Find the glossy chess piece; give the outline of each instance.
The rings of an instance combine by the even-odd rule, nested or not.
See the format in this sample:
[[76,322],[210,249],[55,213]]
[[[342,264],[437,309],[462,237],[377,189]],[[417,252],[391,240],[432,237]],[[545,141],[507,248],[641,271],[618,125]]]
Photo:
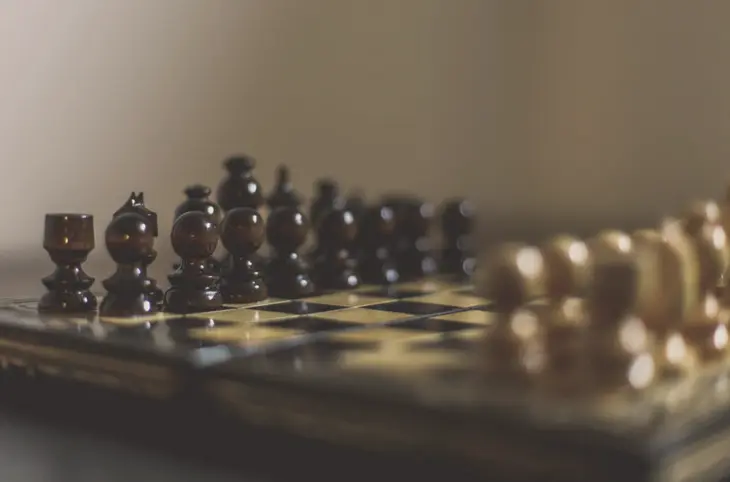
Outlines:
[[221,227],[221,242],[231,256],[232,260],[231,264],[222,274],[220,288],[224,302],[232,304],[241,304],[250,303],[267,299],[268,291],[255,255],[256,251],[261,247],[265,240],[266,230],[264,220],[258,212],[250,208],[234,208],[225,215]]
[[474,254],[473,240],[474,222],[474,209],[472,203],[465,199],[455,199],[445,203],[442,209],[440,223],[443,242],[440,257],[440,268],[443,273],[455,275],[459,277],[468,279],[474,272],[476,261]]
[[174,313],[190,313],[214,310],[222,307],[222,298],[218,286],[220,277],[211,270],[209,260],[215,251],[219,240],[218,226],[210,216],[205,213],[197,211],[192,211],[182,215],[174,222],[171,234],[172,249],[182,260],[180,267],[168,277],[171,285],[165,294],[165,310]]
[[480,352],[482,364],[480,371],[486,376],[507,384],[522,384],[531,382],[545,369],[544,349],[544,330],[538,313],[529,308],[534,302],[542,299],[546,295],[545,272],[545,264],[540,250],[532,246],[514,243],[497,246],[486,254],[477,274],[475,288],[481,295],[493,301],[496,318],[494,325],[485,335]]
[[322,215],[317,231],[317,248],[315,252],[315,259],[313,265],[313,279],[319,288],[329,290],[344,290],[356,288],[360,285],[360,279],[357,270],[357,264],[351,250],[358,233],[358,225],[355,217],[352,212],[347,209],[333,209]]
[[88,313],[97,309],[97,299],[90,290],[94,282],[94,278],[85,273],[81,266],[95,246],[93,216],[88,214],[46,214],[43,246],[56,266],[55,272],[41,280],[48,291],[40,299],[38,309],[42,312],[69,313]]
[[280,207],[273,211],[269,216],[266,229],[266,236],[270,245],[274,251],[266,270],[266,279],[270,296],[284,298],[299,298],[313,295],[316,286],[310,277],[308,264],[303,260],[298,251],[305,241],[310,227],[309,219],[297,208],[291,207]]
[[102,283],[107,292],[99,308],[100,316],[121,317],[144,315],[158,312],[158,305],[156,297],[157,283],[146,274],[145,264],[154,251],[154,228],[149,219],[135,212],[125,212],[113,217],[105,232],[105,242],[108,253],[117,266],[116,272]]
[[315,185],[315,198],[310,207],[310,220],[315,229],[322,215],[331,209],[339,209],[343,208],[345,204],[345,200],[341,195],[337,183],[330,179],[325,178],[317,181]]
[[[158,238],[158,217],[156,213],[148,208],[145,204],[143,192],[135,193],[133,192],[123,206],[116,211],[113,215],[114,218],[124,213],[132,212],[140,215],[147,219],[151,231],[154,238]],[[150,292],[150,296],[158,308],[162,306],[164,293],[154,282],[149,285]],[[153,249],[147,251],[146,257],[141,267],[144,274],[146,276],[150,265],[157,259],[157,251]]]
[[594,389],[601,391],[620,389],[641,390],[653,385],[659,373],[656,345],[647,323],[638,313],[644,295],[645,279],[638,264],[639,254],[631,237],[621,231],[605,231],[587,242],[592,254],[591,281],[586,298],[587,324],[584,361],[590,368]]
[[210,199],[211,189],[207,186],[199,184],[195,184],[187,187],[184,191],[186,198],[175,210],[174,217],[176,219],[183,214],[192,211],[198,211],[206,213],[212,218],[215,223],[221,223],[221,210],[219,206]]
[[225,212],[238,207],[247,207],[258,210],[264,205],[264,197],[260,183],[253,177],[253,171],[256,165],[255,160],[251,157],[243,155],[231,157],[224,162],[224,167],[228,171],[228,175],[219,185],[217,191],[217,197],[218,203],[223,210]]
[[369,284],[392,284],[400,281],[400,275],[392,253],[392,248],[395,232],[395,216],[393,210],[388,205],[370,206],[364,213],[359,226],[357,242],[360,249],[358,264],[362,281]]
[[276,185],[273,191],[269,196],[267,200],[268,207],[272,211],[279,207],[296,207],[300,206],[302,202],[302,198],[295,190],[291,181],[290,172],[287,166],[281,165],[277,168],[276,179]]
[[407,201],[403,201],[393,206],[396,217],[396,240],[394,256],[398,265],[402,280],[414,280],[434,274],[437,270],[437,263],[433,255],[433,249],[429,233],[435,211],[432,203],[415,199]]

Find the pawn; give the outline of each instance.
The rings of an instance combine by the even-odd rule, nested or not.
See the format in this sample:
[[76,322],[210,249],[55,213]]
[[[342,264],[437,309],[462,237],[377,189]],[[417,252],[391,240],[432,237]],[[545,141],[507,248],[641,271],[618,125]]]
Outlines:
[[269,196],[267,200],[267,204],[270,210],[272,211],[279,207],[297,207],[301,205],[302,201],[301,196],[295,191],[291,181],[289,169],[286,166],[280,165],[277,171],[277,180],[275,189]]
[[433,274],[437,268],[437,264],[432,254],[432,246],[428,235],[434,213],[433,204],[414,199],[410,201],[403,201],[396,209],[396,229],[397,243],[395,255],[402,278],[412,280]]
[[186,199],[176,209],[174,215],[174,220],[187,212],[198,211],[208,214],[216,223],[220,223],[221,219],[221,210],[219,206],[210,199],[211,191],[210,187],[199,184],[195,184],[185,188],[184,192]]
[[444,243],[440,254],[441,271],[447,274],[451,274],[468,279],[473,273],[475,266],[475,258],[473,252],[473,226],[474,210],[472,205],[468,200],[458,199],[447,202],[444,206],[441,215],[440,225]]
[[219,240],[218,226],[211,217],[205,213],[197,211],[192,211],[182,215],[174,222],[171,234],[172,249],[182,259],[180,267],[168,277],[171,285],[165,294],[165,309],[170,312],[183,314],[214,310],[222,307],[222,297],[218,288],[219,278],[210,268],[209,260],[215,251]]
[[247,207],[258,210],[264,205],[264,199],[260,183],[253,177],[253,170],[256,164],[254,159],[248,156],[235,156],[228,159],[224,162],[224,166],[228,172],[228,177],[223,180],[218,187],[217,192],[217,199],[220,206],[225,212],[238,207]]
[[[124,213],[131,212],[136,213],[148,219],[154,239],[158,237],[158,218],[156,213],[148,208],[145,204],[143,192],[137,193],[133,192],[124,205],[113,214],[114,218]],[[150,295],[158,307],[162,306],[164,294],[162,290],[158,287],[156,283],[150,284]],[[148,252],[142,268],[146,276],[148,268],[157,258],[157,251],[153,249]]]
[[392,248],[395,232],[395,218],[393,210],[389,206],[381,205],[382,206],[369,207],[363,214],[358,232],[357,242],[360,249],[358,264],[360,268],[360,275],[363,282],[370,284],[391,284],[399,281],[400,275],[392,253]]
[[99,308],[100,316],[124,317],[150,314],[158,311],[158,304],[155,295],[157,288],[156,282],[146,275],[145,263],[154,251],[154,230],[148,218],[134,212],[124,212],[113,218],[105,232],[105,244],[112,259],[117,265],[116,273],[102,282],[107,292]]
[[250,303],[266,299],[269,294],[254,254],[262,245],[265,238],[265,227],[264,220],[258,212],[250,208],[235,208],[226,214],[221,226],[221,242],[231,256],[231,264],[222,274],[220,287],[223,301],[227,303],[238,304]]
[[266,277],[269,293],[272,297],[287,298],[298,298],[313,295],[315,286],[309,275],[309,267],[299,254],[298,251],[305,241],[310,227],[309,221],[299,209],[294,207],[279,207],[270,214],[267,224],[266,234],[269,244],[274,251],[266,269]]
[[353,213],[346,209],[334,209],[324,214],[318,227],[317,238],[318,242],[313,269],[313,277],[318,287],[330,290],[344,290],[356,288],[360,285],[360,279],[356,269],[356,261],[352,255],[351,248],[357,236],[357,222]]
[[331,209],[339,209],[344,207],[346,201],[340,194],[338,185],[332,179],[320,179],[315,185],[316,193],[315,198],[310,208],[310,218],[312,225],[316,228],[321,216]]

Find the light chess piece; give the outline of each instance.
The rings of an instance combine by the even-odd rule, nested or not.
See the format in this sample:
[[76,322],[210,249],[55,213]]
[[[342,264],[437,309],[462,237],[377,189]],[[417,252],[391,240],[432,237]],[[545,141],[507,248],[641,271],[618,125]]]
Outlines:
[[616,231],[607,231],[598,235],[589,242],[593,258],[589,288],[586,300],[588,326],[586,333],[586,363],[590,367],[593,387],[600,391],[622,389],[642,390],[655,383],[657,372],[652,335],[645,322],[637,315],[636,311],[641,285],[641,281],[636,261],[636,252],[633,241],[627,234]]
[[478,269],[477,280],[477,289],[481,295],[493,301],[497,312],[496,323],[486,335],[483,342],[483,374],[508,383],[519,383],[528,382],[542,370],[544,362],[542,336],[540,320],[533,310],[524,308],[534,301],[543,298],[545,294],[545,277],[543,256],[537,248],[520,244],[504,244],[490,253]]

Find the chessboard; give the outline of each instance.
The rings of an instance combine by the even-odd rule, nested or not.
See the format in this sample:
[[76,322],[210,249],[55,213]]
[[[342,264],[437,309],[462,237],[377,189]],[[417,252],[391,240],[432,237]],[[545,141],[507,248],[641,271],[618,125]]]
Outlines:
[[[39,299],[13,299],[0,301],[0,363],[6,369],[24,370],[36,376],[52,376],[129,392],[157,399],[172,399],[184,391],[192,372],[233,359],[248,359],[257,354],[270,353],[297,346],[315,346],[324,335],[360,347],[360,343],[387,342],[396,339],[416,339],[435,334],[457,332],[468,333],[483,330],[488,322],[488,301],[475,295],[469,285],[455,280],[434,278],[385,286],[363,285],[353,290],[332,292],[298,299],[268,298],[262,301],[245,304],[225,304],[215,311],[181,314],[162,311],[149,315],[110,317],[94,312],[90,314],[47,314],[38,311]],[[374,360],[381,357],[374,347],[371,352]],[[103,303],[103,293],[97,296]]]
[[320,181],[308,210],[292,185],[287,168],[279,167],[276,187],[267,198],[252,173],[255,163],[249,157],[234,157],[224,162],[229,176],[218,186],[216,203],[206,185],[185,188],[186,199],[175,212],[170,237],[179,262],[172,266],[166,283],[150,278],[147,268],[156,260],[157,214],[147,206],[142,193],[133,193],[108,222],[103,243],[117,268],[97,284],[82,266],[95,245],[93,216],[82,213],[51,213],[46,216],[43,245],[57,269],[41,280],[47,291],[39,298],[0,301],[0,363],[5,373],[132,394],[157,404],[191,410],[190,418],[219,413],[227,427],[258,427],[388,454],[411,454],[463,464],[507,480],[626,480],[665,481],[713,480],[730,474],[730,287],[726,281],[730,263],[730,200],[698,202],[680,216],[664,218],[658,225],[630,233],[610,229],[582,239],[573,235],[552,235],[534,245],[524,242],[485,244],[475,241],[475,211],[467,199],[452,199],[437,207],[418,197],[397,195],[366,202],[360,197],[344,198],[331,180]]

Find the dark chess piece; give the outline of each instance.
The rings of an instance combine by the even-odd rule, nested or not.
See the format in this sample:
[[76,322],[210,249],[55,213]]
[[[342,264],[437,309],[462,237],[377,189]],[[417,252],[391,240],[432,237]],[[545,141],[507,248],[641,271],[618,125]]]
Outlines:
[[208,214],[214,221],[217,224],[221,222],[221,210],[219,206],[210,199],[211,189],[207,186],[196,184],[187,187],[184,191],[186,198],[176,209],[174,215],[175,219],[187,212],[198,211]]
[[352,213],[355,217],[356,221],[361,218],[366,208],[366,205],[364,197],[361,192],[353,192],[347,199],[345,203],[345,208]]
[[351,251],[358,232],[358,225],[355,217],[352,212],[346,209],[333,209],[322,215],[318,230],[317,238],[318,242],[313,267],[313,278],[317,286],[322,289],[333,290],[344,290],[356,288],[360,285],[360,279],[356,269],[357,264]]
[[264,242],[266,233],[265,223],[261,215],[256,211],[250,208],[234,208],[227,213],[223,220],[221,227],[221,242],[231,256],[232,261],[230,266],[222,273],[220,288],[224,303],[243,304],[267,299],[268,291],[261,272],[255,254]]
[[452,274],[469,279],[474,272],[476,261],[473,248],[474,207],[467,199],[457,199],[445,203],[442,210],[440,223],[444,244],[442,248],[440,257],[441,271],[447,274]]
[[165,311],[182,314],[215,310],[222,307],[222,297],[218,288],[219,276],[212,271],[208,261],[215,251],[219,240],[218,225],[205,213],[197,211],[192,211],[182,215],[174,221],[171,235],[172,249],[182,259],[181,266],[174,272],[168,276],[171,285],[165,294]]
[[[113,214],[113,219],[124,213],[136,213],[147,219],[154,238],[158,238],[158,218],[156,213],[148,208],[145,204],[143,192],[137,193],[133,192],[124,205]],[[164,293],[155,282],[149,285],[151,298],[158,308],[162,306]],[[147,275],[149,265],[153,263],[157,257],[157,251],[151,248],[147,253],[146,257],[141,267],[145,276]]]
[[401,197],[403,198],[390,198],[384,202],[393,210],[396,224],[393,245],[393,255],[396,261],[402,280],[411,280],[434,274],[437,270],[437,263],[432,253],[432,245],[429,233],[434,215],[434,208],[433,204],[414,198]]
[[298,250],[305,242],[310,226],[308,219],[297,207],[279,207],[269,215],[266,231],[268,241],[274,252],[272,257],[269,261],[266,272],[266,280],[270,296],[282,298],[298,298],[313,295],[315,286],[309,275],[309,267],[299,254]]
[[158,311],[158,301],[156,297],[157,285],[155,281],[146,275],[145,264],[154,252],[154,229],[149,218],[135,212],[122,212],[114,217],[105,231],[105,243],[110,256],[117,265],[116,273],[102,282],[107,294],[99,307],[100,316],[124,317],[150,314]]
[[218,203],[222,209],[226,212],[238,207],[247,207],[258,210],[264,205],[264,198],[260,183],[253,177],[253,170],[256,164],[254,158],[247,156],[235,156],[225,160],[224,165],[228,172],[228,177],[222,181],[217,190],[217,197]]
[[[207,186],[199,184],[195,184],[187,187],[184,191],[186,198],[176,209],[174,215],[174,220],[187,212],[196,211],[206,213],[213,219],[216,224],[220,224],[221,220],[221,208],[214,202],[210,199],[211,189]],[[208,262],[212,270],[219,274],[225,261],[219,261],[212,256]],[[179,268],[181,262],[177,261],[173,266],[173,270]]]
[[268,196],[267,203],[271,211],[272,211],[279,207],[296,207],[300,206],[302,202],[302,198],[295,190],[291,181],[289,169],[286,166],[282,165],[277,168],[277,178],[275,190]]
[[338,185],[332,179],[320,179],[315,186],[316,193],[315,198],[310,207],[310,218],[312,225],[316,228],[319,222],[321,215],[332,209],[342,209],[345,205],[345,200],[340,194]]
[[81,265],[95,246],[93,215],[85,214],[46,214],[45,219],[43,246],[56,266],[55,272],[41,280],[48,290],[39,301],[38,309],[42,312],[53,313],[87,313],[97,310],[97,299],[90,290],[95,280],[84,272]]
[[358,245],[360,249],[358,264],[362,281],[369,284],[391,284],[399,281],[400,275],[392,253],[392,248],[396,226],[394,213],[391,207],[383,205],[366,208],[359,227]]

